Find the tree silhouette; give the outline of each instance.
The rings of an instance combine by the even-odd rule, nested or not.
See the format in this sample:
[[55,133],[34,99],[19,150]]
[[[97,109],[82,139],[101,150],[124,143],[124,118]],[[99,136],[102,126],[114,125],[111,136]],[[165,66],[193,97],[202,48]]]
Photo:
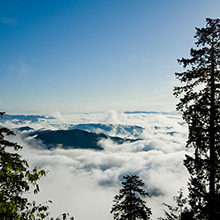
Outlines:
[[196,28],[196,32],[195,37],[197,41],[195,43],[197,47],[196,49],[191,48],[190,52],[191,58],[187,59],[183,58],[178,60],[179,63],[183,65],[184,68],[188,67],[185,72],[175,74],[181,83],[185,83],[185,86],[175,87],[174,90],[174,96],[181,98],[176,110],[183,111],[183,118],[188,124],[189,132],[187,146],[194,148],[194,156],[187,155],[184,164],[190,173],[189,190],[189,202],[197,219],[206,219],[213,220],[220,219],[220,217],[217,210],[220,204],[219,200],[220,180],[220,116],[220,74],[219,70],[220,64],[220,19],[212,19],[206,18],[206,28]]
[[[119,220],[130,220],[141,219],[145,220],[150,219],[151,213],[151,212],[150,208],[146,207],[146,202],[139,197],[141,196],[144,197],[148,195],[142,187],[145,185],[139,178],[138,176],[134,175],[126,175],[128,176],[123,176],[124,180],[122,183],[123,187],[119,191],[119,195],[116,195],[113,200],[115,204],[113,206],[110,212],[111,213],[113,213],[114,219]],[[139,193],[140,196],[138,196]]]
[[[7,128],[1,127],[0,130],[0,220],[32,220],[49,219],[49,214],[47,211],[49,207],[48,205],[51,201],[45,202],[47,203],[37,205],[35,201],[29,202],[27,198],[22,195],[26,192],[33,192],[35,194],[39,192],[39,186],[37,182],[41,177],[46,175],[46,172],[43,170],[38,171],[36,167],[31,171],[26,160],[22,159],[21,155],[16,152],[23,147],[5,139],[5,135],[15,135],[15,133]],[[68,213],[64,213],[55,219],[59,220],[62,218],[63,220],[67,220],[69,215]],[[0,116],[4,116],[4,113],[0,111]],[[73,217],[69,218],[73,220]],[[51,220],[54,218],[50,218]]]
[[176,203],[176,206],[172,206],[165,203],[162,203],[167,207],[168,211],[164,210],[166,217],[167,218],[163,218],[161,217],[157,219],[159,220],[194,220],[193,215],[193,213],[189,208],[187,204],[188,203],[188,199],[183,197],[183,190],[182,188],[178,191],[178,195],[173,197],[173,199]]
[[[39,186],[36,181],[41,177],[46,175],[46,172],[43,170],[38,171],[35,167],[31,172],[29,169],[27,161],[22,159],[21,155],[18,154],[17,151],[22,148],[21,146],[16,143],[11,142],[5,139],[4,135],[15,135],[13,131],[2,127],[0,130],[0,219],[28,219],[36,213],[43,218],[47,216],[46,209],[47,211],[47,206],[43,205],[36,206],[36,203],[28,203],[27,198],[23,197],[23,193],[33,190],[35,194],[39,192]],[[4,113],[1,113],[2,117]]]

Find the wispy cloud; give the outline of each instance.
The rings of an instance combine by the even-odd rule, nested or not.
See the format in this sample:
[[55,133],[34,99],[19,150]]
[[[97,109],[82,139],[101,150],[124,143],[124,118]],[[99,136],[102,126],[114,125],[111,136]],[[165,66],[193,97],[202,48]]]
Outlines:
[[15,78],[13,77],[18,77],[20,79],[24,79],[31,75],[34,71],[33,70],[28,63],[23,57],[19,57],[17,61],[9,66],[8,70],[8,74],[12,77]]
[[4,17],[6,18],[1,18],[1,22],[8,25],[10,27],[18,25],[18,20],[14,18],[10,17]]

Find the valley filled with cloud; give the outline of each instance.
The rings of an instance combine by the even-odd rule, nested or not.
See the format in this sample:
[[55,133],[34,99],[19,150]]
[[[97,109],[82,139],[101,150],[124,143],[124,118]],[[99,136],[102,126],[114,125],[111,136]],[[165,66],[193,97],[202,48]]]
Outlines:
[[[146,199],[148,207],[152,209],[152,219],[156,219],[163,215],[163,202],[173,204],[172,197],[177,195],[177,192],[182,186],[185,191],[188,179],[188,173],[183,164],[183,160],[186,154],[191,154],[191,150],[185,148],[187,137],[187,126],[182,119],[180,114],[175,113],[141,112],[117,112],[112,110],[102,114],[82,114],[62,115],[58,112],[51,113],[51,116],[27,116],[23,117],[19,116],[14,117],[7,115],[1,119],[0,126],[5,126],[16,131],[16,137],[6,137],[22,145],[23,149],[20,152],[24,159],[28,159],[29,166],[47,170],[47,176],[40,180],[40,188],[41,192],[37,195],[28,194],[28,197],[42,203],[48,200],[54,201],[50,206],[51,215],[55,217],[64,212],[67,212],[76,219],[83,220],[91,219],[102,220],[108,220],[113,219],[110,210],[113,204],[113,199],[121,187],[121,183],[124,175],[135,174],[139,176],[146,185],[146,191],[150,194]],[[64,149],[61,143],[50,149],[44,147],[45,143],[41,140],[36,138],[38,136],[29,136],[30,128],[34,131],[51,130],[51,131],[62,130],[80,129],[95,134],[104,134],[110,137],[116,137],[130,139],[136,141],[128,141],[118,144],[109,138],[105,139],[101,139],[96,143],[100,148],[99,150],[74,148]]]

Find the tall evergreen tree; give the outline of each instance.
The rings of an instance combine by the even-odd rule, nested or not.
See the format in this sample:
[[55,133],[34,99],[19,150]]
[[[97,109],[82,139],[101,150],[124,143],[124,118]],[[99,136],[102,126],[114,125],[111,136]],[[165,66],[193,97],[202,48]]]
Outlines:
[[218,211],[220,203],[219,201],[220,197],[220,68],[220,19],[214,19],[206,18],[206,26],[203,28],[196,28],[196,32],[195,37],[197,41],[195,43],[197,47],[196,49],[191,48],[190,52],[191,58],[187,59],[183,58],[177,61],[187,70],[183,72],[175,74],[177,78],[186,85],[174,88],[174,95],[180,98],[180,101],[177,105],[177,110],[183,111],[183,118],[188,124],[189,133],[188,137],[187,146],[194,148],[194,156],[186,155],[186,159],[184,160],[184,164],[188,170],[190,175],[189,186],[189,201],[192,208],[197,219],[206,219],[213,220],[220,219]]
[[[148,195],[142,187],[145,185],[139,178],[138,176],[134,175],[128,175],[123,177],[124,181],[122,182],[123,188],[119,190],[119,195],[114,196],[114,201],[115,203],[112,208],[110,212],[114,214],[114,219],[119,220],[130,220],[141,219],[145,220],[150,219],[151,213],[151,212],[150,208],[146,207],[146,203],[140,196],[145,197],[146,196]],[[140,195],[139,197],[138,194]]]

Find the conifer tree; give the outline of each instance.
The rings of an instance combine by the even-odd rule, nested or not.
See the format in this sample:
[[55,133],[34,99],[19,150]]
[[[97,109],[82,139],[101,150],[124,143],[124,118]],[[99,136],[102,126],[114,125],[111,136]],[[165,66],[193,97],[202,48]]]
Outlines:
[[157,219],[160,220],[195,220],[193,217],[193,213],[189,208],[187,203],[188,201],[188,199],[183,197],[183,189],[181,188],[179,192],[178,190],[178,195],[173,197],[174,202],[175,200],[176,206],[172,206],[166,203],[162,203],[167,207],[168,210],[164,210],[165,214],[166,217],[164,218],[161,217]]
[[183,58],[177,61],[184,66],[185,71],[181,73],[176,73],[176,78],[185,85],[174,88],[174,95],[180,98],[180,101],[177,105],[177,110],[183,111],[183,118],[188,124],[189,133],[188,136],[187,147],[190,147],[194,149],[194,156],[187,155],[184,164],[188,170],[190,175],[189,186],[189,201],[196,219],[204,219],[215,220],[220,219],[220,216],[218,212],[220,204],[220,119],[220,34],[220,19],[214,19],[206,18],[206,26],[203,28],[196,28],[196,32],[195,36],[196,40],[196,49],[191,48],[190,52],[191,58],[187,59]]
[[[134,175],[126,175],[128,176],[123,176],[124,180],[122,183],[123,187],[119,190],[119,194],[114,197],[114,204],[110,212],[111,213],[113,213],[114,219],[119,220],[130,220],[141,219],[145,220],[150,219],[151,214],[151,210],[145,205],[146,203],[140,196],[145,197],[146,196],[148,195],[142,187],[145,185],[139,178],[138,176]],[[138,194],[140,195],[139,197]]]

